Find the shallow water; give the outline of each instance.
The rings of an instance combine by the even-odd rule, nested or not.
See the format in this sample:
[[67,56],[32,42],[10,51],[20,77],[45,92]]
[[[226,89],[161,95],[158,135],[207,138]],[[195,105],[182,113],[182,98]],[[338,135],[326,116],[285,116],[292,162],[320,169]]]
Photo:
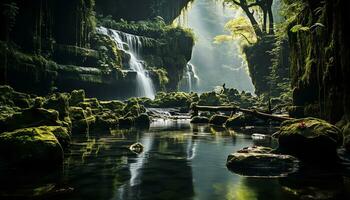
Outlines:
[[[225,166],[227,155],[244,147],[254,145],[251,136],[217,127],[190,125],[189,120],[159,120],[154,122],[149,130],[121,130],[115,131],[110,135],[96,133],[87,137],[83,136],[74,136],[70,152],[66,153],[64,169],[53,172],[28,173],[18,171],[0,170],[0,199],[57,199],[74,200],[79,199],[90,200],[139,199],[243,199],[260,199],[264,200],[281,199],[348,199],[347,192],[349,189],[349,179],[332,172],[316,172],[294,175],[284,178],[252,178],[240,176],[229,171]],[[127,147],[136,142],[140,142],[145,146],[144,152],[138,155],[130,151]]]

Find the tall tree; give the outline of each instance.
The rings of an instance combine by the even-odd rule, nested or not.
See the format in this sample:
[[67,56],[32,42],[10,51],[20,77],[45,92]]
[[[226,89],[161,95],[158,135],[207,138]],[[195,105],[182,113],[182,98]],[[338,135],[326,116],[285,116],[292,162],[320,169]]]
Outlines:
[[[274,34],[274,20],[273,16],[272,9],[273,0],[225,0],[226,3],[238,6],[243,10],[250,22],[258,39],[266,35],[271,34],[269,35]],[[260,26],[257,19],[256,18],[260,15],[255,13],[256,9],[261,9],[258,11],[261,11],[262,15],[263,21],[261,25]]]

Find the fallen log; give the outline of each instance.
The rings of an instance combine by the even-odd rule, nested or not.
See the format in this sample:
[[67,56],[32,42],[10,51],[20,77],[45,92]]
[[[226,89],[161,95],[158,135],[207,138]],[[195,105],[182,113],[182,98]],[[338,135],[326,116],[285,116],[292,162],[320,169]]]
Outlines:
[[192,109],[195,116],[198,115],[198,111],[209,111],[213,112],[222,111],[228,111],[236,113],[239,112],[247,113],[252,115],[258,118],[266,120],[281,121],[291,120],[295,118],[292,118],[284,116],[275,115],[262,112],[252,109],[248,109],[240,108],[236,106],[203,106],[193,105]]

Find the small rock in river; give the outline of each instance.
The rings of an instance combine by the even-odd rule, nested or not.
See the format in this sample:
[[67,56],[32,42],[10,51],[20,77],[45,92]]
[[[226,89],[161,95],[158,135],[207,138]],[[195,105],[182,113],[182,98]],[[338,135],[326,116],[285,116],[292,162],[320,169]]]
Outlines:
[[133,152],[139,154],[143,152],[144,147],[141,143],[138,142],[133,144],[128,148]]

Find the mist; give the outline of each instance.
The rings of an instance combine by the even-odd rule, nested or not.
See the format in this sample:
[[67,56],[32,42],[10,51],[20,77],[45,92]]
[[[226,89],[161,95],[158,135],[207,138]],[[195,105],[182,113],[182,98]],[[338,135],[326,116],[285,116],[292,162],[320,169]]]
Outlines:
[[225,83],[226,87],[235,88],[239,90],[244,90],[254,93],[254,88],[247,69],[247,65],[241,57],[240,48],[237,41],[228,42],[214,45],[213,40],[215,36],[228,33],[224,29],[224,25],[230,20],[240,15],[239,11],[224,7],[222,1],[208,0],[195,0],[185,13],[177,19],[180,25],[193,29],[196,37],[196,43],[194,47],[191,62],[195,67],[196,73],[200,79],[197,88],[197,92],[212,91],[216,86],[220,86]]

